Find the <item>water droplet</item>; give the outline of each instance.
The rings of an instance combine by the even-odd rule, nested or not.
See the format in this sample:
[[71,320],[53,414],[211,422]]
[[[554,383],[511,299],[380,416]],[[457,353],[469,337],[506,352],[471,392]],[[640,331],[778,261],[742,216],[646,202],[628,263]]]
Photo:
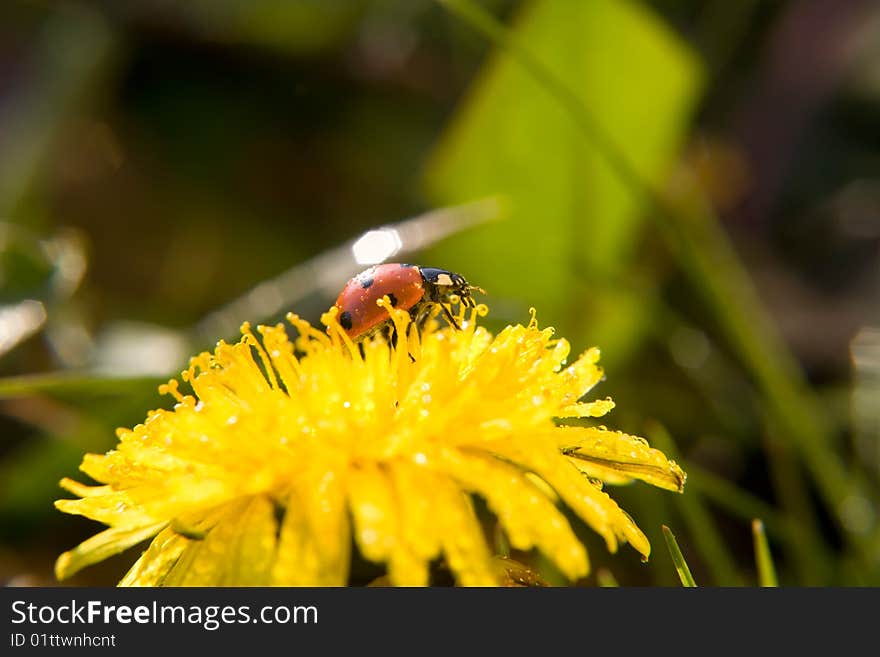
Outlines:
[[195,412],[199,412],[203,410],[205,405],[203,401],[199,400],[194,407]]
[[536,406],[540,406],[543,402],[543,398],[539,395],[536,395],[532,397],[532,403]]
[[421,390],[425,392],[430,391],[431,387],[431,384],[427,382],[423,382],[421,386]]
[[425,465],[427,462],[427,457],[424,453],[418,452],[413,457],[414,462],[420,465]]
[[421,397],[423,403],[427,404],[431,403],[432,399],[432,397],[430,394],[426,394]]
[[431,413],[427,410],[429,409],[422,408],[419,412],[420,417],[424,418],[428,417]]
[[347,409],[351,407],[351,402],[346,400],[346,401],[343,402],[343,408],[345,408]]
[[630,457],[634,459],[638,456],[637,455],[636,451],[631,451],[630,453]]
[[226,424],[229,425],[233,425],[237,423],[238,422],[238,418],[236,415],[232,415],[227,419]]

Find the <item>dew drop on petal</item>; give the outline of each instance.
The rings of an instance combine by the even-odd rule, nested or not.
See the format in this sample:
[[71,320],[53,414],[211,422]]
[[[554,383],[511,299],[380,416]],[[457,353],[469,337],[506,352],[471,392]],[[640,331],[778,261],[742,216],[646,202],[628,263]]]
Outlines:
[[199,400],[194,407],[195,412],[199,412],[203,410],[205,405],[203,401]]
[[347,409],[351,407],[351,402],[347,400],[343,402],[343,408],[345,408]]
[[425,465],[427,462],[427,456],[423,453],[419,452],[414,454],[413,458],[414,462],[420,465]]
[[227,419],[226,424],[229,425],[233,425],[237,423],[238,419],[237,415],[232,415]]

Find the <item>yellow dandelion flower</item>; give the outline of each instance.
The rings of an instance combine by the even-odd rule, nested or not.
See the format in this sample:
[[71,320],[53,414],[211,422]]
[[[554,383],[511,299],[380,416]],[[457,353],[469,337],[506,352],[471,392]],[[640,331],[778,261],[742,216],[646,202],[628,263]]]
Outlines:
[[487,309],[460,310],[461,331],[432,322],[417,332],[407,313],[389,308],[400,343],[397,347],[380,336],[354,346],[337,323],[334,309],[324,315],[325,333],[292,314],[287,317],[300,335],[291,342],[283,325],[259,328],[260,340],[245,324],[242,340],[196,356],[182,376],[194,394],[182,395],[175,379],[160,388],[178,400],[173,409],[151,411],[143,425],[118,430],[119,444],[105,455],[86,454],[80,469],[102,485],[87,486],[65,478],[60,485],[81,499],[56,501],[59,510],[84,516],[110,526],[58,558],[55,571],[59,579],[148,539],[153,540],[119,584],[129,586],[182,585],[346,585],[353,542],[365,559],[386,565],[388,582],[397,585],[428,585],[430,562],[442,557],[460,585],[495,585],[504,580],[473,507],[472,496],[482,496],[516,550],[540,549],[572,581],[589,572],[588,556],[559,507],[566,506],[603,537],[610,551],[627,541],[647,559],[650,543],[628,515],[603,491],[601,483],[638,479],[663,488],[680,491],[686,478],[680,467],[638,438],[600,428],[558,426],[560,419],[603,416],[613,405],[610,400],[580,401],[602,377],[595,348],[568,364],[570,344],[538,326],[534,316],[527,326],[509,326],[494,336],[475,321]]

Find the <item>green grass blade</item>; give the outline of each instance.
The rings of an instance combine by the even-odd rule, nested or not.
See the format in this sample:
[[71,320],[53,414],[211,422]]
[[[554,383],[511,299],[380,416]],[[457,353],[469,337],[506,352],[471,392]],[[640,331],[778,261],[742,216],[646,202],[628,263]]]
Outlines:
[[763,522],[759,519],[752,520],[752,530],[754,542],[755,557],[758,573],[758,582],[760,587],[778,587],[778,582],[777,575],[764,528]]
[[122,396],[147,390],[151,391],[167,379],[147,376],[131,377],[116,377],[100,374],[61,371],[42,374],[30,374],[0,378],[0,400],[35,395],[45,395],[55,398],[71,398],[76,399],[86,395],[99,395]]
[[683,587],[695,587],[697,586],[688,566],[674,536],[669,528],[663,524],[662,530],[672,559]]

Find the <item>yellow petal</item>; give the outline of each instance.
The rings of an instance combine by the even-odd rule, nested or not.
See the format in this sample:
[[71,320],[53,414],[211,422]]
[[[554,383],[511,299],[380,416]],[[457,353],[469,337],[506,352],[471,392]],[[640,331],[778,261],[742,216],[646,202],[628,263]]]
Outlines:
[[177,561],[189,542],[187,538],[182,536],[170,528],[164,528],[154,539],[148,548],[126,574],[118,585],[122,587],[147,587],[160,586],[172,567]]
[[167,525],[166,521],[140,527],[130,528],[111,528],[99,533],[83,542],[72,550],[65,552],[58,557],[55,566],[56,577],[60,580],[66,579],[85,567],[119,553],[130,547],[147,539],[154,535]]
[[397,537],[397,519],[392,489],[387,474],[375,465],[371,463],[352,468],[349,477],[349,501],[355,528],[355,538],[362,554],[369,560],[381,563],[389,558]]
[[59,482],[60,487],[81,498],[110,494],[113,489],[110,485],[96,486],[92,486],[86,485],[66,477]]
[[401,539],[409,546],[412,551],[427,562],[439,555],[441,547],[441,537],[431,512],[436,508],[433,489],[436,476],[433,470],[410,463],[400,461],[392,463],[389,468],[393,483],[400,521]]
[[346,501],[346,482],[338,472],[328,470],[304,479],[300,488],[292,491],[286,501],[286,509],[280,532],[277,554],[271,577],[272,585],[293,586],[341,586],[346,583],[349,571],[350,535],[348,511]]
[[629,542],[646,558],[651,550],[647,540],[628,515],[604,492],[598,487],[594,485],[566,460],[561,460],[538,450],[523,450],[511,445],[505,453],[506,457],[531,470],[554,488],[562,500],[583,520],[604,538],[609,551],[616,552],[619,538]]
[[437,507],[436,520],[440,527],[442,538],[442,546],[450,569],[455,575],[458,584],[462,586],[494,586],[498,584],[498,574],[494,568],[482,529],[475,515],[470,498],[456,485],[438,478],[438,484],[435,489]]
[[58,500],[54,503],[55,507],[66,513],[80,515],[113,527],[122,528],[134,528],[156,523],[159,519],[148,514],[134,503],[128,491],[113,491],[110,486],[88,487],[68,479],[61,481],[62,486],[75,494],[84,493],[86,496],[78,500]]
[[589,568],[586,551],[574,534],[568,522],[551,500],[527,478],[520,470],[489,455],[470,452],[460,455],[447,449],[437,460],[438,467],[442,467],[464,487],[484,497],[506,531],[513,547],[524,551],[536,547],[552,559],[567,577],[572,580],[587,575]]
[[[205,543],[204,538],[191,538],[196,536],[205,537],[224,519],[228,517],[230,512],[230,505],[222,506],[201,512],[186,514],[182,517],[174,519],[168,528],[174,532],[175,527],[185,529],[185,533],[179,535],[185,543],[184,549],[180,553],[176,561],[171,565],[162,582],[162,586],[184,586],[192,576],[193,566],[201,558],[204,551]],[[209,570],[213,570],[213,565],[208,561]],[[233,511],[238,509],[233,507]]]
[[598,400],[590,402],[581,402],[569,405],[560,410],[557,417],[565,418],[601,417],[611,411],[615,406],[614,402],[609,398],[604,400]]
[[203,541],[193,541],[193,559],[179,584],[185,586],[238,586],[242,585],[259,586],[269,584],[269,574],[275,550],[276,525],[272,504],[264,497],[258,496],[253,498],[247,498],[225,505],[224,513],[215,526],[208,531]]
[[277,524],[272,503],[265,496],[255,496],[237,524],[237,535],[234,544],[227,545],[226,550],[229,563],[226,574],[221,584],[225,586],[265,586],[269,584],[271,567],[274,560],[276,547]]
[[318,581],[320,561],[302,503],[296,494],[291,494],[286,501],[286,508],[279,536],[277,556],[273,567],[271,579],[273,585],[282,586],[300,586],[313,584]]
[[620,432],[597,428],[568,427],[556,429],[557,444],[582,472],[597,479],[615,483],[633,479],[637,479],[661,488],[677,492],[683,492],[686,475],[674,461],[667,459],[663,452],[648,446],[646,440]]

